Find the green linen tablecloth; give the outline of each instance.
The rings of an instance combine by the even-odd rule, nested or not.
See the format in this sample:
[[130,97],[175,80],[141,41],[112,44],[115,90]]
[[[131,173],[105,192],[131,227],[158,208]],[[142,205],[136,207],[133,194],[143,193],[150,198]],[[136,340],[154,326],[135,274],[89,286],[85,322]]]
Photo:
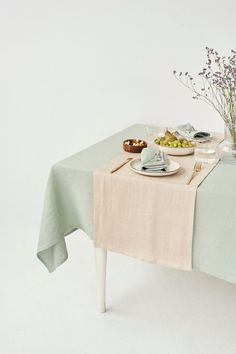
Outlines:
[[200,186],[197,191],[195,213],[195,222],[193,242],[193,268],[236,284],[236,165],[220,163],[208,176]]
[[[65,240],[65,236],[77,229],[82,229],[92,240],[93,236],[93,171],[100,166],[122,153],[122,140],[135,137],[145,138],[145,126],[136,124],[84,150],[54,165],[51,170],[47,186],[40,231],[37,255],[51,273],[68,258]],[[203,182],[197,190],[193,244],[193,268],[226,280],[236,283],[236,207],[236,189],[234,188],[236,180],[236,166],[220,163]]]
[[122,143],[126,138],[138,137],[145,138],[145,127],[142,125],[134,125],[56,164],[51,169],[47,186],[44,205],[39,238],[37,255],[51,273],[68,258],[64,237],[77,229],[82,229],[91,238],[93,238],[93,171],[97,168],[123,152]]

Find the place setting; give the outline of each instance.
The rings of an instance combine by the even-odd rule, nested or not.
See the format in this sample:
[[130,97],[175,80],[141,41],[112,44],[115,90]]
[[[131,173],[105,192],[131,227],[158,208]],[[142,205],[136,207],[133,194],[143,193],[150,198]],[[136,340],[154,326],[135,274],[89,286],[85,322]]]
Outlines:
[[[146,128],[146,140],[138,138],[127,139],[123,141],[123,148],[125,152],[139,155],[139,157],[128,157],[118,165],[111,169],[110,173],[114,173],[127,164],[133,172],[144,176],[155,177],[167,177],[178,173],[181,168],[183,169],[185,164],[184,161],[192,155],[191,159],[192,165],[191,173],[186,180],[187,185],[191,183],[193,179],[201,170],[210,166],[210,170],[219,160],[217,144],[221,141],[217,136],[208,131],[196,130],[190,123],[179,125],[176,128],[148,126]],[[187,171],[189,173],[189,164]]]

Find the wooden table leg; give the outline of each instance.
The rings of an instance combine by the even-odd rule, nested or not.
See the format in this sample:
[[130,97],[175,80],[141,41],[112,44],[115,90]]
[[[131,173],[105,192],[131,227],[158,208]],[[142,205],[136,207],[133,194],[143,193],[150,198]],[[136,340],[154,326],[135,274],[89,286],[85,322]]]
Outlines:
[[95,263],[96,267],[97,283],[97,303],[98,311],[103,314],[106,310],[106,302],[105,304],[106,298],[106,272],[107,256],[107,252],[105,249],[99,248],[95,248]]

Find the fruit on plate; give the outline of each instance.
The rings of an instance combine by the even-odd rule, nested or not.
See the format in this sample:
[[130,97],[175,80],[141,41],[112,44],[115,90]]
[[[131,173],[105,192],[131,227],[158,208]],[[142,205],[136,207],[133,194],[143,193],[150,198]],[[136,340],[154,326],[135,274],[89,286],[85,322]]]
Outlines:
[[183,138],[178,138],[172,133],[170,133],[167,129],[164,137],[161,137],[154,140],[154,142],[158,145],[166,147],[175,148],[191,148],[195,146],[194,143]]
[[169,143],[169,142],[173,142],[177,139],[176,136],[167,130],[166,129],[165,136],[165,141]]

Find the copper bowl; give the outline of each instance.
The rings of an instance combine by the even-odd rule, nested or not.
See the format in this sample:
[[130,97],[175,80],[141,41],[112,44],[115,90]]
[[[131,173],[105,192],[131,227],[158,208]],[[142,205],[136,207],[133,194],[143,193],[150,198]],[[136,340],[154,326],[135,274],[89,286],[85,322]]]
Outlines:
[[[133,153],[141,153],[142,150],[147,147],[147,143],[143,140],[139,139],[126,139],[123,143],[123,148],[126,152]],[[141,143],[142,141],[142,145],[132,145],[136,143]],[[129,144],[126,143],[129,142]]]

